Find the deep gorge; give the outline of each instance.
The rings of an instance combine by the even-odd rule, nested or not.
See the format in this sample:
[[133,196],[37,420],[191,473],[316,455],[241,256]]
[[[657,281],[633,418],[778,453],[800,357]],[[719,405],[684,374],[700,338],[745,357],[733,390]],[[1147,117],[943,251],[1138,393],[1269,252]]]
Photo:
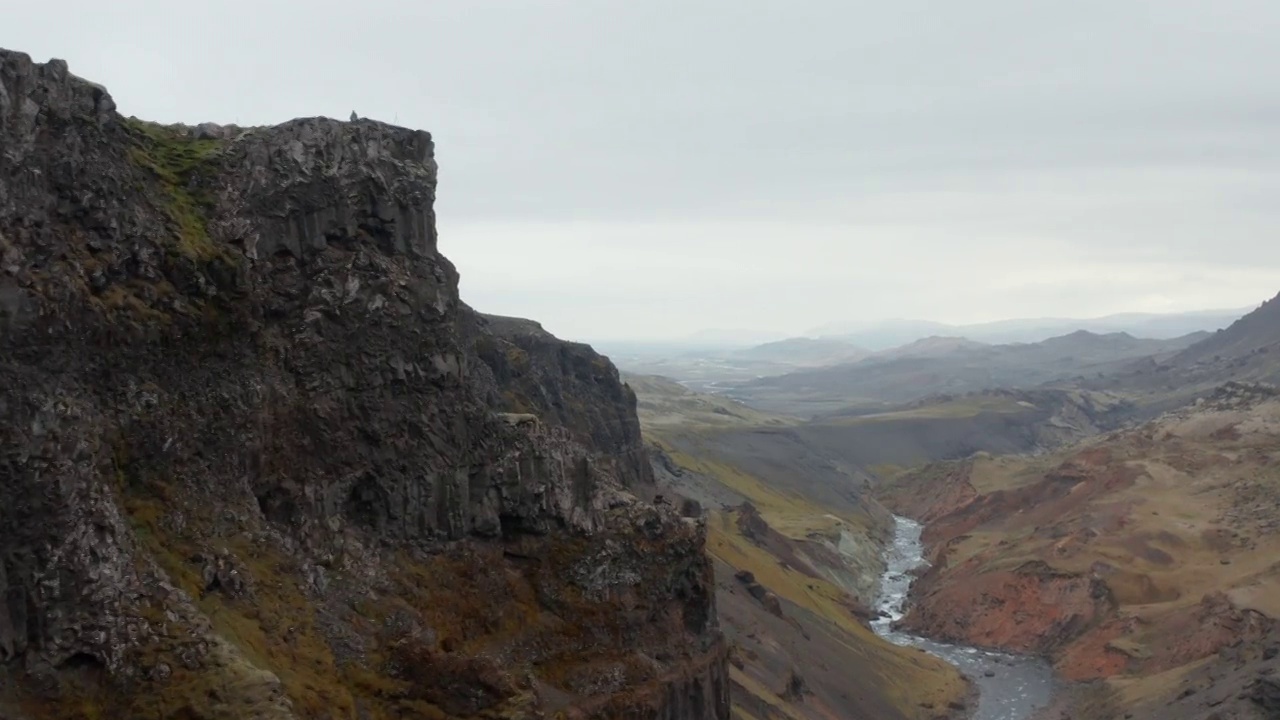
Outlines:
[[1044,660],[966,646],[937,642],[894,627],[903,617],[913,578],[924,564],[924,548],[920,540],[921,525],[907,517],[895,516],[895,531],[893,541],[886,550],[887,566],[876,608],[880,615],[872,624],[878,634],[894,644],[916,647],[937,656],[958,667],[976,687],[978,701],[971,716],[972,720],[1026,720],[1050,703],[1055,691],[1055,681],[1051,667]]

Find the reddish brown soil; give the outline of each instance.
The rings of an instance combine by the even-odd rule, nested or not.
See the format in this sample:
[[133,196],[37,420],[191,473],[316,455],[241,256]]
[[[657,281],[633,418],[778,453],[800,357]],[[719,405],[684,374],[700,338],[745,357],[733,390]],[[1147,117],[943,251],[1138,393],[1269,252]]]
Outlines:
[[[1280,402],[1193,408],[1047,458],[977,458],[927,467],[898,478],[881,493],[890,509],[926,522],[924,537],[933,566],[915,583],[913,608],[903,622],[912,631],[943,640],[1048,656],[1064,679],[1106,682],[1083,694],[1093,708],[1103,695],[1122,718],[1126,707],[1158,708],[1161,702],[1192,708],[1190,679],[1206,667],[1202,685],[1228,673],[1226,657],[1275,638],[1280,605],[1280,482],[1273,449],[1280,446]],[[1248,691],[1235,698],[1237,710],[1217,717],[1253,717]]]
[[1114,612],[1115,607],[1104,584],[1096,580],[1065,573],[1057,573],[1043,563],[1032,561],[1012,571],[975,572],[974,561],[969,561],[949,572],[944,572],[943,577],[968,576],[969,581],[921,581],[932,590],[925,590],[902,623],[914,632],[937,639],[985,647],[996,647],[1027,654],[1046,654],[1059,649]]

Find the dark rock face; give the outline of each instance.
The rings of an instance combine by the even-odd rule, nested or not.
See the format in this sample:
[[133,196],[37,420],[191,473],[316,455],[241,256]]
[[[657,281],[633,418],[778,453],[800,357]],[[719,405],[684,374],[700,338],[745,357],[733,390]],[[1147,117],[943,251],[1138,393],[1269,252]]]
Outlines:
[[474,321],[489,334],[479,334],[476,342],[477,354],[490,368],[500,392],[496,400],[514,412],[531,412],[567,428],[578,441],[601,450],[622,482],[628,487],[655,482],[642,437],[636,410],[637,401],[634,391],[620,380],[618,371],[607,358],[598,354],[589,345],[561,341],[548,333],[536,322],[515,318],[477,314]]
[[772,592],[756,581],[754,574],[749,571],[742,570],[735,573],[735,577],[744,587],[750,596],[760,603],[769,613],[779,618],[783,617],[783,610],[780,599]]
[[[436,174],[431,135],[364,120],[299,119],[273,128],[162,127],[120,117],[106,91],[69,73],[65,63],[36,64],[23,54],[0,51],[0,489],[0,709],[12,704],[31,718],[93,716],[222,718],[538,716],[559,711],[586,717],[728,718],[725,652],[716,624],[702,524],[637,501],[625,488],[652,481],[630,392],[606,358],[513,321],[481,318],[459,301],[457,271],[438,250],[433,209]],[[535,421],[512,420],[497,411],[532,413]]]
[[767,523],[752,504],[745,501],[739,508],[739,514],[737,520],[737,525],[743,536],[757,544],[763,544],[768,537],[770,529]]
[[786,699],[796,702],[803,702],[804,697],[807,692],[807,686],[803,677],[794,668],[789,674],[786,686],[780,696]]
[[1280,718],[1280,679],[1272,676],[1259,679],[1251,697],[1254,702],[1264,710],[1269,718]]

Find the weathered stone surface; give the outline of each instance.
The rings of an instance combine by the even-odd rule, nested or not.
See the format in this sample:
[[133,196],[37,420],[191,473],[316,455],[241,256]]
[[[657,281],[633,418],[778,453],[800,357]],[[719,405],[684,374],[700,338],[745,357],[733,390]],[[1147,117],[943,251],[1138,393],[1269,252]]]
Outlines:
[[1259,679],[1257,684],[1253,691],[1251,698],[1262,710],[1266,712],[1268,718],[1280,718],[1280,678],[1272,677],[1265,677]]
[[[448,716],[485,712],[523,718],[572,708],[588,717],[728,717],[725,651],[715,621],[703,526],[636,500],[625,488],[651,481],[631,394],[608,361],[587,348],[476,315],[459,300],[457,271],[438,250],[434,210],[436,172],[431,135],[366,120],[300,119],[271,128],[163,127],[120,117],[106,90],[71,75],[63,62],[37,64],[21,53],[0,51],[0,501],[0,706],[12,701],[30,717],[81,717],[87,706],[102,716],[232,718]],[[587,667],[618,667],[616,682],[572,682]],[[499,416],[498,411],[533,414],[538,422]]]
[[569,429],[577,440],[601,450],[622,482],[630,488],[638,484],[652,485],[654,480],[636,412],[637,399],[631,388],[621,382],[618,371],[609,360],[585,344],[560,341],[534,321],[491,315],[474,315],[473,320],[489,334],[481,336],[476,344],[479,357],[488,365],[500,390],[497,401],[517,412],[532,412]]
[[758,511],[750,502],[745,502],[740,506],[737,521],[737,525],[743,536],[757,544],[763,544],[767,538],[770,528]]

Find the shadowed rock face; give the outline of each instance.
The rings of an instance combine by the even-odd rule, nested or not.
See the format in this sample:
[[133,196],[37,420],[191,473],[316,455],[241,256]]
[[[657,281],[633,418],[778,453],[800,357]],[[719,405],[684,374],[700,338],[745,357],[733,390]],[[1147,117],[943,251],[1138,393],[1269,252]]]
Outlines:
[[628,487],[654,484],[654,478],[642,438],[636,411],[637,400],[634,391],[621,381],[617,370],[608,359],[584,344],[560,341],[534,321],[491,315],[479,315],[474,319],[487,333],[476,342],[477,353],[493,373],[502,393],[493,401],[517,412],[529,411],[565,427],[581,442],[601,450],[622,482]]
[[[430,135],[365,120],[300,119],[273,128],[163,127],[121,118],[105,90],[69,74],[65,63],[36,64],[23,54],[0,51],[0,559],[0,715],[32,718],[101,716],[214,718],[536,716],[705,718],[728,716],[725,652],[716,623],[702,524],[638,501],[626,488],[651,482],[631,395],[607,359],[547,334],[511,336],[460,303],[457,270],[438,251],[433,208],[437,174]],[[533,413],[540,422],[511,422],[497,411]]]

